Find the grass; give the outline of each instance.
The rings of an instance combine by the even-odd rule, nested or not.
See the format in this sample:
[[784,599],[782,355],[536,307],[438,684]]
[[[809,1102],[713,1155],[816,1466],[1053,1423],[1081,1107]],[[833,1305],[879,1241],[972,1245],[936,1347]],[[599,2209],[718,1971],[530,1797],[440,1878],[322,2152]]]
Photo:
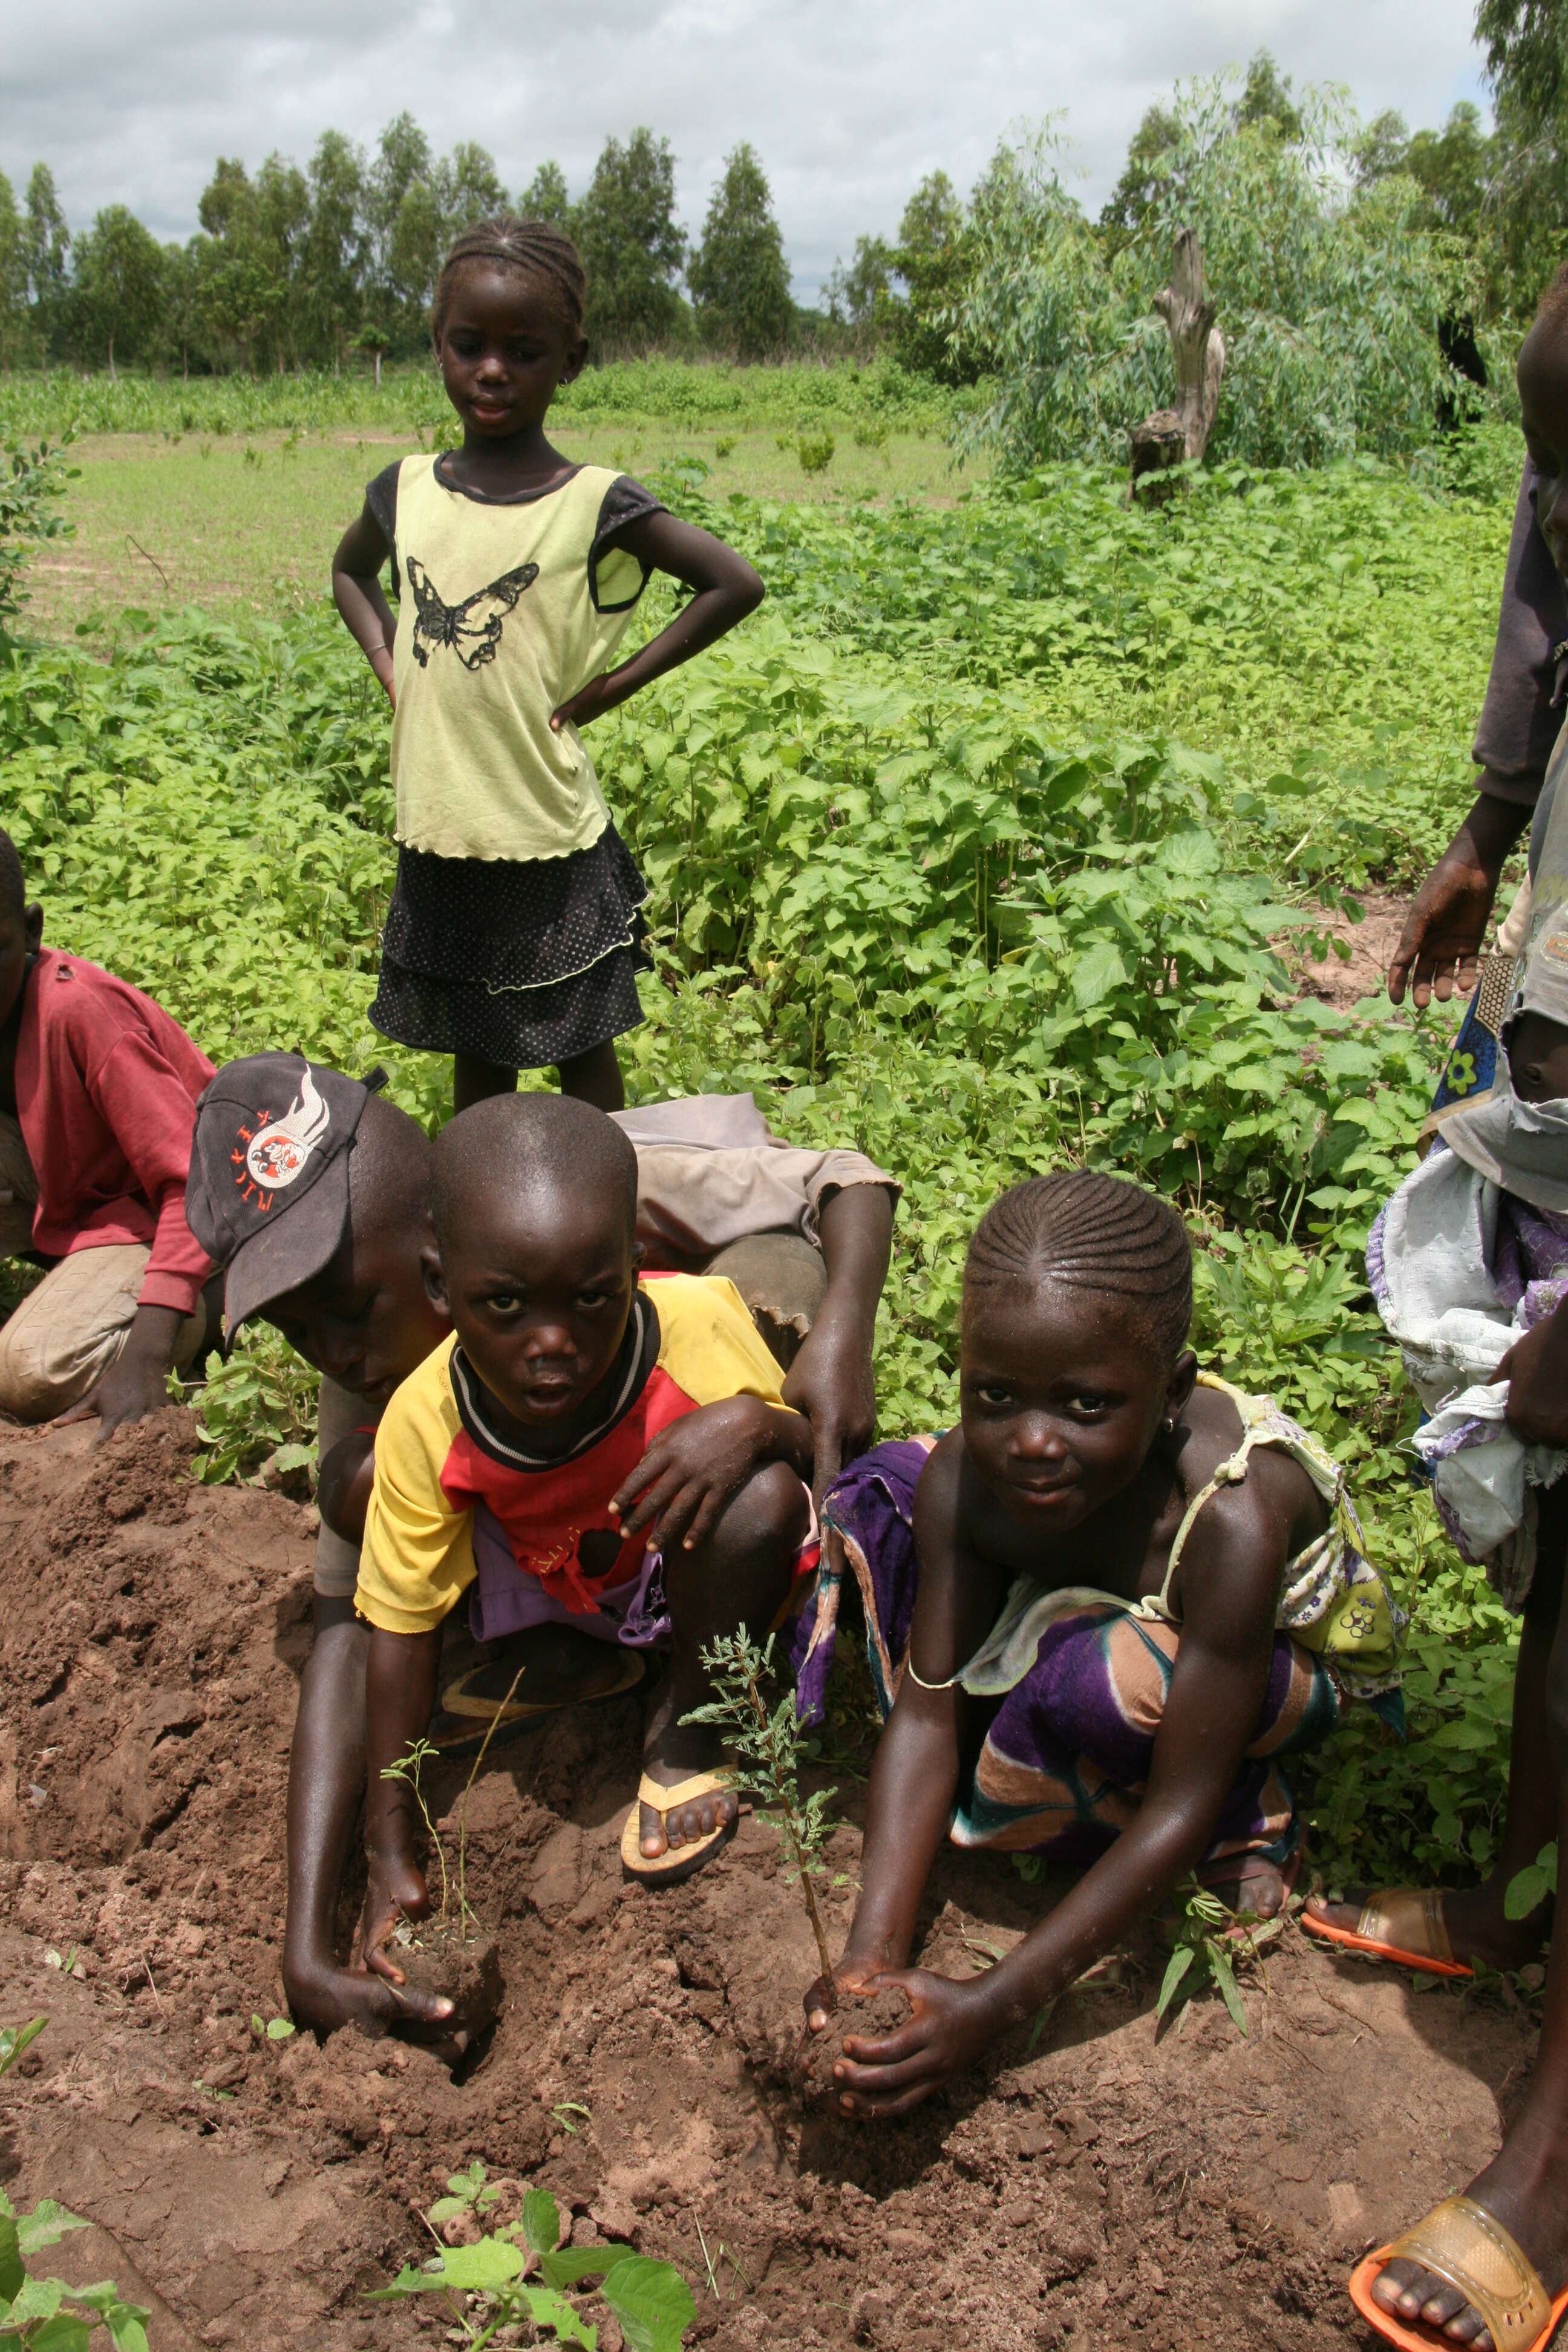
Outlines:
[[[296,608],[325,593],[332,548],[357,511],[365,484],[380,468],[422,446],[416,431],[258,432],[246,437],[138,433],[86,436],[71,451],[80,473],[68,502],[76,536],[49,549],[33,568],[29,625],[47,635],[110,631],[123,608],[158,615],[191,604],[228,615]],[[563,415],[553,435],[573,460],[648,475],[694,457],[710,469],[702,488],[718,499],[735,490],[771,499],[817,504],[908,498],[929,503],[949,503],[982,474],[971,466],[961,476],[944,442],[935,434],[891,433],[882,448],[857,446],[851,431],[842,433],[828,473],[807,477],[794,448],[776,446],[784,425],[741,428],[611,415],[579,423]]]

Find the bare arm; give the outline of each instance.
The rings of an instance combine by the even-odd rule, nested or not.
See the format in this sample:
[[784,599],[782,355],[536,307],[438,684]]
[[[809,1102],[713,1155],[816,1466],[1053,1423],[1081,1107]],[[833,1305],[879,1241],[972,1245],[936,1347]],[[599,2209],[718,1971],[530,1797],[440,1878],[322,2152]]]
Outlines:
[[390,698],[394,698],[392,646],[397,624],[380,585],[380,573],[391,552],[386,538],[367,504],[340,541],[332,560],[332,594],[340,614]]
[[783,1385],[784,1400],[810,1419],[814,1445],[814,1490],[817,1502],[845,1463],[868,1447],[875,1433],[876,1398],[872,1360],[877,1310],[889,1265],[893,1223],[893,1196],[881,1184],[858,1183],[835,1190],[820,1207],[818,1223],[828,1283],[823,1304]]
[[1053,1911],[994,1969],[967,1985],[919,1971],[898,1974],[915,2007],[911,2022],[882,2041],[847,2041],[838,2081],[845,2111],[884,2117],[903,2113],[974,2060],[997,2036],[1039,2011],[1151,1913],[1205,1852],[1258,1723],[1268,1685],[1277,1599],[1287,1550],[1290,1465],[1255,1455],[1247,1485],[1211,1505],[1194,1529],[1182,1569],[1185,1592],[1181,1640],[1143,1799],[1131,1823]]
[[744,558],[715,537],[661,510],[638,519],[614,534],[608,544],[625,549],[647,566],[670,574],[694,590],[693,595],[668,626],[621,666],[589,681],[552,716],[552,727],[557,730],[567,722],[580,728],[625,702],[644,687],[693,657],[733,628],[763,602],[764,583]]
[[[366,1674],[366,1744],[365,1835],[373,1895],[379,1880],[392,1906],[410,1916],[420,1917],[428,1910],[428,1890],[414,1858],[420,1815],[413,1790],[405,1781],[384,1780],[382,1773],[427,1731],[436,1702],[442,1634],[439,1625],[426,1633],[401,1634],[371,1628]],[[370,1943],[368,1914],[363,1956],[368,1968],[400,1986],[404,1980],[380,1943]]]

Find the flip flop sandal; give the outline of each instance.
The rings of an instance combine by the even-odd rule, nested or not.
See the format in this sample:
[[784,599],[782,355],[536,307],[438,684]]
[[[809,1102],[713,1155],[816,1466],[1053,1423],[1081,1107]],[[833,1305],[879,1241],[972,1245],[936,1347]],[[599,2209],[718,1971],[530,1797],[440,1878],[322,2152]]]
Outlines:
[[1352,2275],[1348,2290],[1357,2311],[1379,2335],[1405,2352],[1439,2352],[1449,2340],[1437,2330],[1383,2310],[1372,2297],[1372,2284],[1386,2264],[1396,2258],[1415,2261],[1462,2294],[1483,2319],[1497,2352],[1542,2352],[1568,2305],[1568,2288],[1552,2300],[1531,2263],[1504,2227],[1472,2198],[1458,2196],[1445,2200],[1407,2234],[1363,2259]]
[[510,1740],[545,1717],[574,1706],[598,1706],[637,1691],[647,1677],[647,1663],[642,1652],[626,1649],[619,1651],[620,1665],[616,1680],[606,1688],[580,1697],[504,1703],[510,1678],[503,1661],[491,1660],[472,1667],[447,1685],[441,1694],[440,1709],[427,1736],[442,1757],[459,1757],[479,1751],[488,1734],[491,1749]]
[[1369,1895],[1353,1931],[1328,1923],[1303,1908],[1299,1919],[1303,1929],[1314,1937],[1402,1967],[1446,1979],[1473,1979],[1473,1968],[1454,1959],[1443,1914],[1443,1895],[1440,1890],[1403,1888],[1376,1891]]
[[665,1817],[669,1811],[700,1800],[703,1796],[732,1788],[731,1777],[723,1771],[704,1771],[667,1788],[643,1773],[637,1796],[624,1824],[620,1844],[622,1864],[628,1876],[652,1884],[668,1885],[680,1883],[702,1868],[735,1832],[739,1814],[724,1826],[651,1859],[640,1851],[640,1807],[645,1804]]

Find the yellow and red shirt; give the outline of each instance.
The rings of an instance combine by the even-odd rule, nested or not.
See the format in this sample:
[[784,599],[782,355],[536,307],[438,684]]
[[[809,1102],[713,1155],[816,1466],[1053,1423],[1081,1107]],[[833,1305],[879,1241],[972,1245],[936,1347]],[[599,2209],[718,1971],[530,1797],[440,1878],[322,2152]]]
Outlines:
[[497,1430],[488,1397],[455,1338],[439,1348],[396,1391],[376,1432],[374,1476],[361,1553],[355,1608],[372,1625],[398,1633],[419,1633],[438,1625],[478,1574],[471,1532],[475,1507],[484,1505],[507,1536],[516,1568],[574,1613],[591,1613],[601,1594],[638,1573],[647,1534],[626,1537],[607,1504],[660,1431],[700,1406],[745,1394],[784,1410],[779,1371],[733,1284],[724,1277],[666,1275],[640,1280],[603,1420],[564,1456],[533,1455]]

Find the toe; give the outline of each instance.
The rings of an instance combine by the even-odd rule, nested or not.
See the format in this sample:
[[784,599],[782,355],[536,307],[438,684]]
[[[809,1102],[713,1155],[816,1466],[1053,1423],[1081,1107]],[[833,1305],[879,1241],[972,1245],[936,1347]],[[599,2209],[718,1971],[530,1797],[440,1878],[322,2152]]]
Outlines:
[[657,1810],[646,1804],[640,1804],[640,1853],[647,1859],[656,1859],[664,1853],[670,1841],[664,1820]]

